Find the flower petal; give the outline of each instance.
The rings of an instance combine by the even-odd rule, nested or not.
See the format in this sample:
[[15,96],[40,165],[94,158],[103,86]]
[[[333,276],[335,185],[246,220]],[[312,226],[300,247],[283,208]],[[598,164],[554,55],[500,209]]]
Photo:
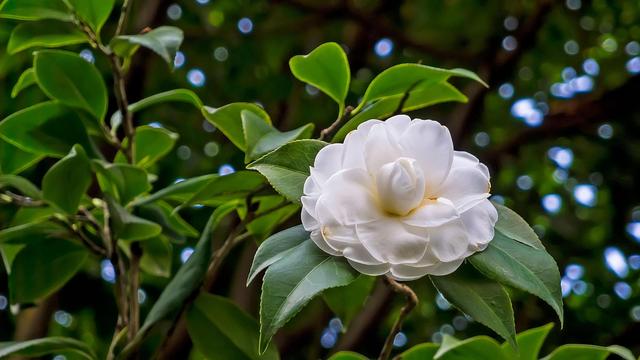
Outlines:
[[496,209],[489,199],[486,199],[462,214],[461,218],[467,230],[469,242],[469,246],[475,251],[481,251],[485,249],[487,245],[494,237],[494,228],[498,218],[498,214]]
[[331,144],[321,149],[316,155],[313,168],[314,168],[314,178],[321,186],[334,174],[342,169],[342,157],[344,148],[344,144]]
[[389,264],[383,263],[376,265],[363,264],[353,260],[347,259],[350,265],[357,271],[363,274],[371,276],[378,276],[383,275],[389,272]]
[[320,230],[316,230],[311,232],[310,237],[313,242],[323,251],[333,256],[340,256],[341,252],[333,248],[327,243],[322,235]]
[[358,126],[356,130],[349,133],[345,139],[344,144],[344,148],[342,160],[342,168],[359,168],[366,169],[365,159],[364,157],[366,140],[371,129],[374,125],[383,123],[379,120],[368,120]]
[[381,216],[375,198],[370,189],[372,188],[371,179],[364,169],[347,169],[340,171],[329,178],[325,184],[322,194],[319,198],[316,207],[317,219],[324,225],[351,225],[375,220]]
[[422,234],[416,229],[406,225],[399,221],[389,218],[381,218],[379,220],[356,225],[356,230],[358,238],[373,257],[382,262],[388,262],[393,264],[397,264],[411,262],[415,262],[422,258],[427,248],[428,240],[426,233]]
[[365,142],[364,155],[367,169],[372,176],[374,177],[380,167],[387,163],[392,162],[402,156],[401,149],[397,141],[393,138],[392,134],[387,128],[386,123],[382,123],[378,124],[375,124],[370,130]]
[[458,219],[437,227],[429,229],[429,248],[434,256],[443,262],[450,262],[462,258],[467,251],[468,247],[468,236],[462,220]]
[[411,123],[411,119],[409,116],[403,114],[395,115],[385,120],[386,127],[388,131],[392,133],[392,136],[396,139],[400,139],[401,135],[407,128]]
[[443,198],[440,198],[436,200],[428,200],[421,206],[402,219],[402,221],[406,224],[418,227],[436,227],[456,219],[459,218],[458,212],[451,201]]
[[448,129],[436,121],[428,120],[419,120],[417,119],[412,121],[410,125],[402,134],[400,140],[404,150],[404,156],[415,158],[421,166],[426,178],[426,184],[427,196],[432,195],[438,187],[446,178],[450,170],[453,158],[453,143]]
[[484,173],[481,166],[468,167],[457,167],[452,169],[447,178],[438,191],[438,196],[443,197],[452,201],[457,209],[461,213],[489,196],[489,180]]

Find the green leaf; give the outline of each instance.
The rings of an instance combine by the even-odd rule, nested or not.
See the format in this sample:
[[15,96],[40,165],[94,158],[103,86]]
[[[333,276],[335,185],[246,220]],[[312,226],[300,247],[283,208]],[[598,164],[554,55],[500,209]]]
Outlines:
[[211,246],[211,233],[225,216],[235,210],[239,204],[236,202],[231,202],[217,208],[212,214],[207,223],[203,231],[196,247],[193,253],[189,258],[180,268],[165,288],[156,302],[152,307],[134,341],[138,341],[142,338],[144,338],[153,325],[164,319],[175,315],[192,293],[198,289],[204,278],[208,266],[212,251]]
[[102,191],[118,199],[120,203],[124,205],[128,204],[138,196],[150,190],[151,188],[146,171],[136,166],[127,164],[111,164],[97,160],[92,163],[97,174],[98,182]]
[[278,227],[292,216],[300,213],[300,205],[290,203],[280,195],[266,195],[268,196],[256,197],[252,199],[260,199],[259,209],[256,213],[256,217],[252,221],[247,224],[247,229],[253,236],[256,241],[261,242],[273,233]]
[[486,336],[477,336],[466,340],[460,341],[448,335],[445,335],[442,344],[433,359],[442,360],[465,360],[469,359],[480,360],[511,360],[504,355],[500,346],[495,340]]
[[273,235],[263,242],[258,249],[255,254],[251,268],[248,276],[247,285],[253,281],[257,274],[271,265],[287,256],[295,248],[306,240],[310,240],[308,232],[304,230],[303,225],[298,225],[282,231]]
[[19,111],[5,118],[0,124],[0,135],[4,140],[20,149],[34,154],[61,157],[66,156],[72,146],[80,143],[88,153],[93,150],[83,123],[76,113],[56,102],[44,102]]
[[92,29],[99,33],[101,28],[107,20],[115,4],[115,0],[67,0],[79,16],[90,25]]
[[469,257],[470,263],[486,276],[502,284],[521,289],[539,297],[546,302],[555,310],[561,323],[563,322],[563,312],[562,291],[560,285],[560,275],[555,259],[544,250],[535,248],[516,241],[503,235],[500,231],[496,229],[494,237],[485,250]]
[[46,21],[22,23],[16,26],[12,32],[7,47],[8,54],[13,54],[34,47],[57,47],[69,45],[85,43],[87,39],[84,34],[77,29],[73,24],[51,20]]
[[9,279],[9,291],[12,303],[29,303],[49,295],[61,288],[80,268],[89,254],[83,246],[68,240],[46,237],[42,235],[37,238],[32,238],[17,254],[12,264]]
[[187,313],[187,328],[196,348],[208,359],[236,359],[241,360],[280,359],[275,346],[270,346],[264,354],[260,355],[258,349],[258,340],[259,327],[257,322],[228,299],[224,297],[202,293],[195,301]]
[[467,70],[461,69],[454,69],[450,70],[437,68],[419,64],[400,64],[387,69],[374,78],[368,87],[358,107],[352,113],[356,113],[369,103],[378,99],[395,96],[402,96],[408,92],[410,93],[417,89],[423,89],[447,82],[450,77],[455,76],[462,77],[474,80],[486,85],[477,75]]
[[42,199],[42,194],[38,188],[28,180],[22,177],[14,175],[0,175],[0,189],[4,188],[9,187],[16,189],[24,195],[36,200]]
[[499,231],[504,235],[509,238],[537,249],[545,249],[542,243],[536,234],[526,221],[515,212],[504,205],[498,204],[494,202],[493,204],[498,212],[498,220],[494,228]]
[[311,137],[315,124],[308,124],[287,132],[281,132],[267,123],[261,118],[252,112],[244,110],[241,115],[245,139],[247,146],[245,157],[245,163],[253,160],[289,142],[296,140]]
[[38,237],[43,235],[56,237],[55,236],[63,237],[67,235],[66,229],[59,225],[46,220],[47,219],[36,219],[34,221],[4,228],[0,232],[0,244],[4,243],[15,244],[26,244],[30,242],[33,237]]
[[0,138],[0,174],[17,174],[29,168],[41,160],[43,156],[24,151]]
[[162,26],[143,34],[137,35],[123,35],[115,37],[110,44],[115,53],[122,57],[127,58],[132,56],[140,46],[150,49],[158,55],[172,67],[177,52],[183,40],[183,31],[177,27],[167,26]]
[[263,281],[260,312],[260,350],[264,351],[277,330],[283,326],[294,316],[313,298],[327,289],[347,285],[357,278],[358,273],[343,259],[329,255],[321,250],[311,241],[305,241],[292,250],[284,259],[274,263],[267,269]]
[[93,351],[84,343],[75,339],[63,337],[49,337],[23,341],[18,341],[0,342],[0,358],[15,356],[38,357],[50,354],[64,352],[72,352],[82,358],[92,360],[97,358]]
[[[190,90],[186,89],[176,89],[152,95],[128,106],[128,110],[133,113],[143,110],[151,106],[167,102],[182,102],[191,104],[198,109],[202,109],[203,105],[197,94]],[[121,112],[117,111],[112,116],[110,122],[112,128],[112,132],[120,126],[122,122]]]
[[509,296],[503,287],[499,284],[476,274],[468,266],[464,266],[452,274],[444,276],[429,276],[432,282],[438,291],[442,293],[445,298],[457,308],[482,324],[490,328],[515,346],[515,330],[513,310]]
[[424,343],[415,346],[407,350],[398,356],[399,359],[406,360],[432,360],[436,353],[440,345],[431,343]]
[[186,201],[178,207],[176,211],[190,205],[200,203],[218,205],[234,199],[239,199],[244,198],[250,193],[259,189],[264,183],[264,178],[258,173],[250,171],[238,171],[227,175],[214,177],[209,182]]
[[170,185],[146,197],[140,198],[132,203],[133,206],[137,206],[146,204],[161,200],[171,200],[179,202],[183,202],[186,201],[212,181],[212,180],[220,176],[217,174],[208,174],[180,181]]
[[351,322],[355,317],[361,311],[373,288],[375,283],[375,277],[360,275],[357,279],[347,286],[329,289],[322,294],[325,302],[333,312],[336,315],[340,318],[345,329],[348,328]]
[[53,19],[65,21],[71,21],[72,17],[67,8],[62,1],[38,0],[5,0],[0,5],[0,18],[20,20],[30,20]]
[[313,165],[317,152],[327,144],[324,142],[316,140],[298,140],[286,144],[255,161],[248,165],[247,168],[256,170],[265,176],[274,189],[289,200],[298,204],[303,193],[304,182],[309,175],[309,167]]
[[35,53],[34,58],[34,70],[38,83],[44,92],[51,98],[57,100],[66,105],[86,110],[98,120],[103,120],[107,110],[107,90],[101,74],[94,65],[85,60],[77,54],[70,52],[58,50],[43,50]]
[[186,237],[197,237],[200,233],[195,229],[175,212],[171,206],[165,202],[161,201],[157,201],[156,203],[144,205],[139,208],[139,213],[143,217],[159,224],[163,227],[163,234],[175,241],[184,241]]
[[289,65],[293,74],[296,78],[317,88],[326,94],[339,104],[339,116],[344,112],[344,102],[349,89],[350,77],[350,69],[347,57],[341,46],[336,43],[331,42],[322,44],[308,54],[295,56],[290,59]]
[[23,90],[27,88],[36,83],[35,73],[33,68],[29,68],[23,72],[14,86],[11,93],[11,98],[16,98],[19,93]]
[[520,360],[535,360],[539,359],[539,353],[543,343],[550,330],[553,328],[553,324],[548,324],[543,326],[531,329],[517,334],[516,338],[516,342],[518,346],[518,352],[507,342],[503,343],[501,347],[504,353],[509,359]]
[[171,269],[173,252],[173,248],[169,240],[164,236],[160,235],[141,242],[140,245],[142,249],[142,256],[140,260],[140,267],[145,273],[160,277],[170,278],[171,273]]
[[620,346],[615,345],[613,346],[605,347],[593,345],[572,344],[568,344],[556,348],[553,352],[540,360],[602,360],[607,359],[610,355],[614,354],[626,360],[635,360],[635,357],[630,350]]
[[[354,352],[346,351],[341,351],[331,356],[328,360],[370,360],[365,356]],[[421,359],[425,360],[429,359],[423,358]]]
[[152,238],[158,236],[162,230],[161,226],[148,220],[141,218],[130,213],[116,202],[111,197],[107,197],[107,201],[113,224],[113,236],[123,241],[137,241]]
[[82,147],[76,144],[72,149],[67,156],[60,160],[50,168],[44,176],[42,183],[43,197],[49,203],[61,209],[68,214],[75,214],[82,198],[89,188],[92,180],[92,174],[90,161]]
[[365,106],[358,112],[346,123],[341,127],[332,140],[334,142],[342,141],[350,131],[356,129],[358,125],[370,119],[385,119],[391,115],[398,112],[405,112],[423,108],[440,103],[452,101],[466,102],[468,98],[448,82],[434,84],[426,83],[417,86],[405,97],[404,93],[383,98]]
[[206,106],[202,107],[202,112],[205,118],[214,125],[235,145],[241,150],[246,151],[247,146],[245,142],[244,137],[241,115],[242,111],[249,111],[255,114],[264,120],[267,124],[271,124],[269,116],[261,107],[253,103],[233,103],[217,108],[213,108]]
[[[143,168],[147,168],[154,164],[160,159],[170,152],[179,137],[179,135],[166,129],[149,126],[141,126],[136,129],[135,142],[135,164]],[[122,162],[126,162],[124,155],[120,151],[115,161]]]

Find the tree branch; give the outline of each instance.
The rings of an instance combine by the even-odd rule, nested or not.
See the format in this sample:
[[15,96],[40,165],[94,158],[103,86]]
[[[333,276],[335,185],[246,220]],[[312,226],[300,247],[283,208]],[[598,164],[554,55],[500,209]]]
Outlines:
[[399,314],[386,339],[379,357],[379,360],[388,360],[390,356],[393,346],[393,344],[396,334],[400,331],[402,324],[406,317],[418,303],[418,299],[416,295],[409,286],[399,283],[388,275],[384,277],[386,282],[395,293],[403,294],[406,298],[406,304],[401,309]]

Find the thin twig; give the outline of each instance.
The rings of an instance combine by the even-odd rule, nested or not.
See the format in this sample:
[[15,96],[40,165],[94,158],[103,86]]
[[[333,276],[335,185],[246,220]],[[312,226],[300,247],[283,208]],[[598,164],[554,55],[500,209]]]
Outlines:
[[114,36],[118,36],[120,35],[124,32],[126,24],[126,21],[131,8],[131,5],[130,0],[123,0],[123,3],[120,11],[120,15],[117,27]]
[[342,124],[348,119],[353,109],[353,106],[347,106],[344,111],[330,126],[326,128],[321,131],[318,140],[324,140],[330,137],[333,133],[337,131]]
[[8,203],[13,203],[21,207],[41,207],[47,205],[42,201],[33,199],[29,197],[16,194],[10,191],[5,191],[1,196],[0,201]]
[[140,324],[140,311],[138,297],[138,292],[140,277],[140,262],[142,255],[142,248],[138,242],[134,242],[131,246],[131,257],[129,271],[129,303],[130,309],[128,333],[128,338],[131,342],[139,330]]
[[398,316],[387,337],[379,357],[378,360],[388,360],[390,356],[393,346],[393,344],[396,334],[400,331],[402,324],[406,317],[418,303],[418,299],[416,295],[409,286],[399,283],[388,275],[384,278],[386,282],[395,293],[403,294],[406,298],[406,304],[402,307]]
[[108,250],[109,257],[115,273],[115,289],[116,301],[119,311],[119,317],[117,326],[117,330],[120,330],[128,325],[126,284],[123,282],[124,266],[118,252],[117,243],[116,239],[112,237],[110,226],[110,212],[107,204],[104,202],[102,203],[103,215],[102,238]]

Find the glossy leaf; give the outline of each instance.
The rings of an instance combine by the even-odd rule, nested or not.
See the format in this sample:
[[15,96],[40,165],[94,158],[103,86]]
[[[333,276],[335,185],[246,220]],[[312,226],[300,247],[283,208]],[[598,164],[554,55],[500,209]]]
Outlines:
[[471,264],[486,276],[502,284],[517,288],[532,293],[546,302],[555,310],[561,323],[563,322],[563,314],[562,291],[560,285],[560,275],[555,259],[544,250],[535,248],[506,237],[497,229],[494,237],[485,250],[468,258]]
[[479,360],[509,360],[502,351],[501,347],[494,339],[484,336],[478,336],[468,339],[460,341],[448,335],[445,335],[443,341],[434,358],[438,360],[465,360],[471,358]]
[[19,176],[13,175],[0,175],[0,189],[8,187],[15,189],[17,189],[20,193],[33,199],[38,200],[42,198],[42,194],[38,188],[32,183],[29,180]]
[[115,52],[122,57],[126,58],[132,56],[140,46],[147,48],[154,52],[172,67],[177,52],[183,40],[184,35],[182,30],[178,28],[170,26],[162,26],[148,32],[137,35],[123,35],[116,37],[112,40],[110,45]]
[[439,345],[431,343],[424,343],[415,346],[407,350],[399,355],[399,359],[406,360],[432,360],[438,350]]
[[83,246],[69,240],[41,237],[31,239],[27,245],[18,252],[13,261],[9,278],[9,291],[12,303],[30,303],[47,296],[59,289],[80,269],[88,254]]
[[258,190],[264,183],[264,178],[258,173],[250,171],[239,171],[227,175],[214,177],[203,187],[186,201],[177,208],[179,209],[194,204],[203,203],[217,205],[221,204],[230,200],[245,198],[250,192]]
[[275,345],[271,345],[264,354],[260,355],[258,349],[258,342],[259,326],[257,322],[228,299],[224,297],[202,293],[195,301],[187,313],[187,328],[196,348],[206,357],[210,359],[233,359],[256,360],[279,359]]
[[342,115],[344,108],[344,102],[349,89],[350,77],[350,69],[347,57],[341,46],[336,43],[331,42],[322,44],[306,55],[298,55],[290,59],[289,65],[294,76],[304,82],[314,86],[337,102],[339,106],[339,114]]
[[132,205],[137,206],[147,204],[159,200],[171,200],[181,202],[186,201],[220,175],[214,174],[208,174],[180,181],[170,185],[148,196],[136,200]]
[[260,349],[264,351],[277,330],[283,326],[294,316],[313,298],[327,289],[347,285],[353,281],[359,275],[344,259],[328,255],[317,247],[312,241],[305,241],[292,250],[285,258],[269,266],[264,276],[262,289],[260,313]]
[[[354,352],[346,351],[341,351],[331,356],[328,360],[370,360],[365,356]],[[423,358],[425,360],[429,360],[424,358]]]
[[504,205],[493,203],[498,212],[498,220],[495,226],[496,229],[509,238],[537,249],[544,249],[544,246],[536,234],[526,221],[515,212]]
[[[149,126],[141,126],[136,129],[135,142],[135,157],[134,161],[136,165],[143,168],[147,168],[154,164],[159,160],[165,156],[171,151],[180,135],[166,129]],[[126,159],[120,151],[116,159],[117,162],[126,162]]]
[[242,111],[249,111],[253,113],[264,120],[266,124],[271,124],[269,116],[261,107],[253,103],[233,103],[217,108],[213,108],[206,106],[202,107],[202,112],[206,119],[215,126],[235,145],[241,150],[246,151],[247,146],[245,142],[244,137],[241,115]]
[[18,341],[0,342],[0,358],[12,356],[39,357],[50,354],[58,353],[71,352],[80,357],[80,358],[92,360],[97,358],[93,351],[84,343],[73,338],[59,337],[48,337],[24,341]]
[[606,359],[611,355],[616,355],[625,360],[635,360],[635,357],[630,350],[620,346],[612,346],[606,347],[593,345],[573,344],[568,344],[556,348],[553,352],[542,359],[543,360],[602,360]]
[[[155,276],[169,278],[171,274],[171,269],[173,254],[173,248],[169,240],[164,235],[159,235],[140,242],[140,245],[142,249],[142,256],[140,260],[140,268],[146,273]],[[125,252],[129,253],[129,249],[126,243],[120,243],[126,245],[122,247]]]
[[61,1],[39,0],[4,0],[0,5],[0,18],[20,20],[30,20],[53,19],[67,21],[71,21],[72,17],[64,3]]
[[502,349],[504,353],[509,359],[520,360],[535,360],[539,359],[539,353],[543,343],[550,330],[553,328],[553,324],[548,324],[543,326],[527,330],[516,335],[516,342],[518,346],[517,352],[508,342],[502,343]]
[[247,284],[251,283],[258,273],[265,269],[276,262],[286,257],[292,250],[305,241],[310,240],[308,232],[304,230],[303,225],[298,225],[284,230],[273,235],[263,242],[255,253],[252,265],[248,275]]
[[149,312],[139,332],[136,336],[136,339],[144,338],[153,325],[166,318],[174,316],[193,292],[198,289],[204,278],[209,262],[211,255],[211,233],[225,216],[236,209],[239,203],[231,202],[217,208],[212,214],[201,234],[201,236],[193,253],[189,258],[180,268],[165,288],[158,299]]
[[309,167],[313,165],[317,152],[327,144],[317,140],[298,140],[286,144],[279,148],[267,154],[248,165],[248,169],[255,169],[265,176],[274,189],[289,200],[298,204],[303,193],[304,182],[309,175]]
[[261,118],[252,112],[248,111],[242,111],[241,116],[245,139],[247,146],[245,157],[246,162],[253,160],[289,142],[300,139],[309,138],[313,132],[314,124],[308,124],[287,132],[281,132],[267,123]]
[[61,22],[53,20],[47,21],[22,23],[16,26],[12,32],[7,47],[8,54],[13,54],[34,47],[57,47],[85,43],[87,39],[84,34],[77,29],[73,24]]
[[41,160],[42,156],[40,155],[24,151],[0,138],[0,174],[17,174],[29,168]]
[[97,174],[98,182],[102,191],[116,198],[121,204],[125,205],[134,200],[137,196],[150,190],[151,188],[146,171],[136,166],[127,164],[111,164],[95,160],[92,164]]
[[430,276],[432,283],[444,296],[451,304],[477,321],[493,330],[515,346],[515,330],[513,310],[509,296],[503,287],[497,283],[481,276],[464,265],[463,267],[452,274],[444,276]]
[[453,86],[446,82],[442,83],[418,85],[405,97],[404,93],[380,99],[365,106],[340,128],[332,140],[334,142],[342,141],[350,131],[356,129],[358,125],[370,119],[384,119],[398,112],[406,112],[423,108],[440,103],[453,101],[462,102],[466,102],[468,98]]
[[57,157],[62,157],[66,155],[74,144],[81,144],[88,153],[92,147],[85,128],[78,115],[62,105],[54,102],[44,102],[19,111],[9,116],[0,122],[0,136],[6,141],[22,150],[39,155],[45,155]]
[[156,237],[160,234],[162,230],[161,226],[153,222],[134,215],[129,212],[113,200],[112,198],[108,197],[107,200],[112,221],[113,232],[113,236],[124,241],[138,241]]
[[340,318],[345,329],[348,328],[351,322],[362,310],[375,284],[375,277],[361,275],[354,281],[346,286],[326,290],[323,294],[325,302],[336,316]]
[[29,68],[23,72],[14,86],[11,93],[11,98],[16,98],[19,93],[25,89],[36,83],[35,73],[33,68]]
[[50,168],[44,176],[42,183],[42,188],[43,198],[51,204],[61,209],[68,214],[74,214],[77,210],[82,198],[87,191],[92,181],[92,174],[90,161],[82,147],[76,144],[72,149],[67,156],[60,160]]
[[66,105],[86,110],[98,120],[103,120],[107,110],[107,90],[103,79],[100,73],[94,65],[85,60],[77,54],[65,51],[55,50],[45,50],[34,53],[34,70],[38,83],[44,92],[51,98],[57,100]]
[[259,204],[259,208],[256,212],[253,220],[247,224],[247,231],[252,234],[254,239],[259,242],[263,241],[268,237],[282,224],[295,215],[300,215],[300,205],[290,203],[280,195],[268,195],[260,197],[256,196],[252,199],[260,199]]
[[66,0],[73,8],[80,18],[81,18],[86,22],[98,33],[108,18],[115,4],[115,0]]
[[166,236],[175,241],[183,242],[186,237],[197,237],[199,234],[197,230],[193,228],[190,224],[180,217],[178,213],[173,211],[173,208],[167,203],[163,201],[158,201],[154,203],[141,206],[138,211],[143,217],[161,225],[163,229],[162,233]]

